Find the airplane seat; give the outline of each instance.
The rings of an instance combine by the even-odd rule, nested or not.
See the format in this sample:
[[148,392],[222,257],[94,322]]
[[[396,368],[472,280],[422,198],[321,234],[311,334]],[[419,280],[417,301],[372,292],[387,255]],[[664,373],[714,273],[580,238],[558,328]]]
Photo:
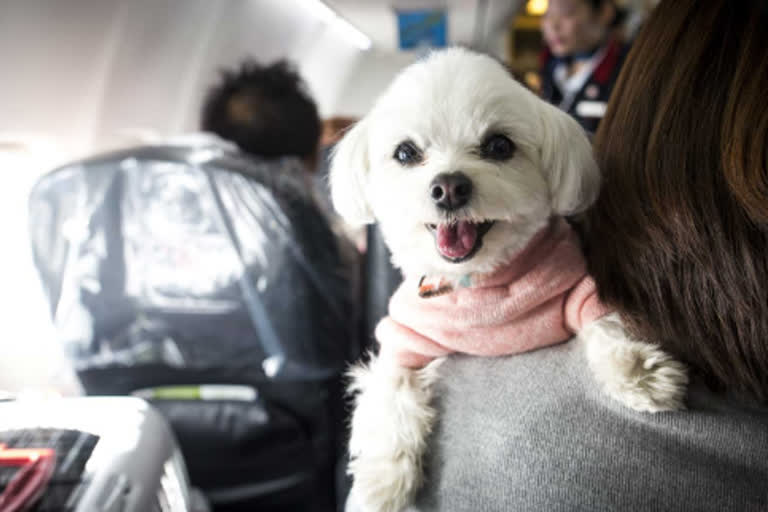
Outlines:
[[383,238],[380,228],[377,224],[366,225],[366,251],[364,263],[364,298],[363,325],[364,331],[363,338],[372,344],[373,334],[378,323],[387,313],[389,300],[403,279],[402,274],[391,264],[391,254]]
[[[393,266],[391,253],[386,245],[378,223],[365,225],[365,248],[362,260],[362,280],[361,284],[362,308],[360,322],[360,338],[363,344],[363,351],[376,351],[377,347],[374,337],[375,326],[387,313],[390,298],[403,279],[401,272]],[[331,142],[323,147],[319,167],[314,176],[319,198],[326,210],[333,211],[330,186],[330,170],[336,139]],[[341,130],[349,126],[351,119],[335,118],[325,122],[329,125],[328,131],[335,133],[335,137],[340,137]],[[334,123],[342,123],[342,128],[335,127]],[[339,217],[338,223],[344,223]]]
[[342,376],[349,362],[359,356],[354,265],[342,258],[339,243],[297,177],[297,161],[263,161],[247,157],[222,144],[200,143],[189,146],[145,146],[76,162],[53,171],[38,182],[30,196],[30,228],[35,263],[45,290],[58,337],[69,355],[86,392],[93,395],[137,395],[148,399],[170,420],[185,456],[193,485],[203,489],[216,511],[253,510],[336,510],[335,469],[344,451],[344,412]]

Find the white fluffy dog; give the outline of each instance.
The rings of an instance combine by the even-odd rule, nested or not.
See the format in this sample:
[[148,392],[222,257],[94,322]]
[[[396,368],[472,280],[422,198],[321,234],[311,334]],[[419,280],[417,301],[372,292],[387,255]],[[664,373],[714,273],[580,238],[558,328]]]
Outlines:
[[[516,255],[554,217],[573,214],[589,206],[598,193],[599,175],[589,142],[577,123],[518,84],[499,63],[488,57],[458,48],[434,53],[404,70],[378,100],[370,113],[346,134],[335,153],[330,176],[334,206],[348,223],[360,224],[378,221],[395,263],[408,276],[437,276],[457,281],[464,275],[489,273]],[[418,370],[407,369],[383,354],[353,371],[352,390],[357,393],[350,443],[350,472],[354,480],[350,501],[357,510],[398,512],[408,505],[422,481],[421,461],[436,414],[430,404],[441,359]],[[587,358],[596,378],[609,395],[637,410],[658,411],[682,408],[687,379],[685,368],[654,346],[628,339],[616,315],[609,315],[587,326],[580,334],[586,341]],[[434,184],[447,176],[452,180],[445,188]]]

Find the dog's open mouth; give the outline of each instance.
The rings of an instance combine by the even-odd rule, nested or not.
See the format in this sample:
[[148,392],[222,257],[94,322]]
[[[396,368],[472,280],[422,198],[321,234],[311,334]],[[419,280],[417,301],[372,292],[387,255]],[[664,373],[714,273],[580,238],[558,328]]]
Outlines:
[[493,225],[495,221],[475,222],[464,220],[460,220],[449,223],[426,224],[427,229],[432,233],[435,238],[436,249],[443,258],[453,263],[460,263],[473,257],[482,246],[483,237]]

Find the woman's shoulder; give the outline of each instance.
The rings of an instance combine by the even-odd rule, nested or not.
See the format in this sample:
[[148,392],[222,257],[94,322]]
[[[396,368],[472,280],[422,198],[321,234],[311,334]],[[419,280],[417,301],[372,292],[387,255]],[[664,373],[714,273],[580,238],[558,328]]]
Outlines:
[[688,412],[650,414],[634,412],[604,396],[591,377],[579,340],[555,347],[511,357],[488,359],[452,356],[441,369],[443,377],[437,393],[440,422],[433,438],[427,485],[420,497],[420,510],[445,510],[445,503],[453,503],[449,510],[547,510],[588,508],[592,510],[676,509],[687,508],[706,510],[742,509],[758,505],[768,508],[768,409],[744,406],[695,389]]

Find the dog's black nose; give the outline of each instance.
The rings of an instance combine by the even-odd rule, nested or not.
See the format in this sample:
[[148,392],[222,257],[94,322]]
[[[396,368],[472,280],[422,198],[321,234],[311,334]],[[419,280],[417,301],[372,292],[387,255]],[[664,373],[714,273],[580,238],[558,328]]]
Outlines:
[[467,204],[470,200],[473,188],[473,184],[467,176],[459,171],[452,173],[443,173],[436,176],[430,184],[430,195],[436,206],[441,209],[449,211],[461,208]]

